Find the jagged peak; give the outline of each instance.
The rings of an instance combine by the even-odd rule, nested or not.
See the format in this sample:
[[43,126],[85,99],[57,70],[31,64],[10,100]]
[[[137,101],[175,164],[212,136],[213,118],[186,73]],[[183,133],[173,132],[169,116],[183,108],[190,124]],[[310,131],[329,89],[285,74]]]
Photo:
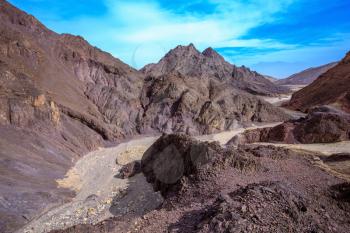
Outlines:
[[180,51],[189,51],[193,52],[200,53],[196,48],[193,43],[190,43],[190,44],[186,46],[187,45],[179,45],[175,47],[175,48],[170,51],[172,53]]
[[215,50],[211,47],[209,47],[203,51],[202,54],[207,57],[216,58],[222,58],[222,56]]

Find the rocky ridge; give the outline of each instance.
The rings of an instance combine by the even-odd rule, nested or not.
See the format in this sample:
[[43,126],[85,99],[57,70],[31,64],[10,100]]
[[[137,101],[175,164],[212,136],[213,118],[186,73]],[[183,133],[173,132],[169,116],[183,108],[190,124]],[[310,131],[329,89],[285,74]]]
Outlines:
[[298,91],[293,94],[288,106],[293,109],[300,110],[306,112],[310,109],[316,106],[325,105],[331,105],[340,109],[347,112],[350,112],[350,96],[349,92],[350,88],[350,52],[348,52],[344,58],[335,66],[320,76],[311,84]]
[[229,63],[212,48],[208,48],[201,53],[195,48],[193,44],[186,46],[178,46],[167,53],[158,63],[146,65],[141,71],[148,76],[157,77],[167,74],[176,72],[186,76],[195,77],[200,78],[201,82],[207,83],[211,80],[218,82],[224,85],[228,85],[232,88],[243,90],[252,94],[271,96],[278,94],[287,93],[288,89],[275,84],[262,75],[243,66],[241,67],[237,67]]

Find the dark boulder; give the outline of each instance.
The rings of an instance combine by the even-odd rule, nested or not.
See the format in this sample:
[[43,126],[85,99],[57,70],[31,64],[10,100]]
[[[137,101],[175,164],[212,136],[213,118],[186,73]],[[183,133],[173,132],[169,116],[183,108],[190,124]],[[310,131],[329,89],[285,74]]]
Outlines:
[[185,135],[175,134],[164,135],[155,142],[144,154],[141,161],[142,172],[146,176],[147,181],[151,183],[156,191],[160,190],[163,196],[173,193],[177,193],[184,186],[186,186],[187,179],[199,180],[206,179],[207,176],[215,175],[215,169],[227,166],[231,166],[240,170],[248,170],[255,169],[259,166],[252,158],[250,153],[240,150],[227,149],[223,148],[217,143],[200,142]]

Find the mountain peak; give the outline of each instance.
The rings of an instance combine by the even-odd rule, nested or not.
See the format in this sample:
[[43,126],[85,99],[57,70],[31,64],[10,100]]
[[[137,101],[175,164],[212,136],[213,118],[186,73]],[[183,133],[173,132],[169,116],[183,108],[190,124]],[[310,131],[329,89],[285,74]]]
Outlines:
[[206,57],[216,59],[224,60],[224,58],[215,50],[211,47],[209,47],[203,51],[202,54]]
[[190,44],[186,46],[187,45],[179,45],[172,50],[173,51],[180,51],[178,50],[185,51],[192,51],[199,52],[196,48],[193,43],[190,43]]

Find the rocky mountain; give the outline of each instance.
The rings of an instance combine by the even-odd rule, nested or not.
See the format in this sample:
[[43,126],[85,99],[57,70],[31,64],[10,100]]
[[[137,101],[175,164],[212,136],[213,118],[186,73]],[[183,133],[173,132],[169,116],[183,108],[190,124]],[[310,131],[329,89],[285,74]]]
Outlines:
[[0,191],[1,200],[0,213],[0,232],[12,232],[13,228],[26,222],[39,212],[59,203],[74,195],[70,191],[58,189],[55,180],[59,177],[63,177],[69,167],[82,155],[119,137],[136,134],[135,120],[141,107],[139,97],[143,83],[143,75],[106,53],[91,46],[80,37],[69,35],[59,35],[49,30],[34,18],[17,9],[5,1],[0,1],[0,145]]
[[298,73],[292,75],[284,79],[278,80],[276,82],[277,84],[282,85],[307,85],[311,83],[315,80],[322,74],[326,72],[330,69],[337,65],[337,62],[333,62],[328,64],[317,67],[307,69]]
[[150,77],[146,78],[141,98],[141,103],[144,110],[142,121],[140,124],[140,131],[146,133],[156,129],[157,131],[169,133],[174,132],[183,132],[191,135],[215,133],[224,130],[231,130],[241,125],[251,124],[249,122],[273,122],[288,118],[281,110],[243,91],[230,87],[215,79],[210,78],[205,81],[198,77],[191,77],[185,76],[179,73],[172,73],[154,78]]
[[311,108],[318,105],[331,105],[339,108],[347,112],[350,112],[350,53],[348,52],[344,58],[335,66],[322,75],[309,85],[293,94],[289,104],[290,108],[297,109],[302,111],[306,111]]
[[193,44],[186,46],[178,46],[170,51],[156,64],[150,64],[145,66],[141,71],[149,76],[157,77],[166,74],[177,72],[185,76],[188,76],[200,78],[205,82],[209,79],[215,80],[230,86],[234,88],[246,91],[252,94],[264,95],[269,96],[288,92],[288,89],[280,86],[273,83],[262,75],[243,66],[241,67],[237,67],[229,63],[212,48],[208,48],[201,53],[195,48]]
[[[156,77],[148,76],[132,68],[105,52],[89,44],[82,37],[65,34],[58,34],[48,29],[32,16],[16,8],[4,0],[0,0],[0,166],[0,232],[10,232],[27,222],[41,212],[71,198],[75,194],[70,191],[57,187],[56,179],[61,178],[78,158],[90,151],[125,138],[140,134],[170,132],[181,132],[191,134],[202,134],[231,129],[239,125],[265,121],[280,121],[289,118],[282,111],[244,91],[247,90],[253,93],[272,94],[284,91],[261,78],[259,74],[252,72],[245,68],[237,68],[227,63],[214,51],[210,49],[196,55],[192,63],[187,56],[183,60],[189,62],[186,66],[187,72],[174,71],[170,69]],[[201,64],[200,75],[193,73],[198,68],[190,68],[199,64],[196,60],[197,55],[206,61]],[[180,49],[190,50],[196,54],[194,46],[180,47]],[[236,78],[224,81],[230,72]],[[214,65],[215,69],[207,68]]]

